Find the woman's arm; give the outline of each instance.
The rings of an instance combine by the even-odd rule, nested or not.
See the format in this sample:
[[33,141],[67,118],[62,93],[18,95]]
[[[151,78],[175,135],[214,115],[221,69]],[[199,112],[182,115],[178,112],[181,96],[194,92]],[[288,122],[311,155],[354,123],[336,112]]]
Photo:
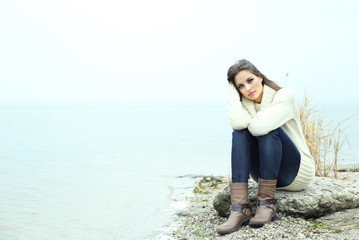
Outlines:
[[294,99],[294,94],[292,90],[288,88],[281,88],[276,94],[271,104],[267,106],[264,110],[257,112],[256,116],[252,118],[248,126],[248,129],[253,136],[261,136],[266,134],[273,130],[278,128],[293,118],[294,118],[294,109],[293,107],[295,102]]
[[241,130],[247,128],[252,118],[250,114],[248,113],[247,109],[244,108],[240,100],[239,94],[232,83],[230,83],[229,86],[229,107],[228,114],[230,123],[233,129]]

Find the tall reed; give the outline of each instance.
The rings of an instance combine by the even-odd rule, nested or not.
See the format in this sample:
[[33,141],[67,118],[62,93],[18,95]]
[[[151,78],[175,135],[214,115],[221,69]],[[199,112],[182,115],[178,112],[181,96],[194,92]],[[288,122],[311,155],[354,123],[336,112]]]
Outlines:
[[306,95],[304,102],[300,107],[300,117],[303,133],[310,152],[315,162],[315,168],[316,176],[327,177],[331,176],[332,177],[338,178],[338,171],[337,166],[339,162],[345,154],[341,151],[345,143],[350,146],[345,130],[358,121],[354,121],[343,128],[342,125],[348,122],[348,120],[352,119],[353,115],[340,122],[333,128],[331,123],[325,123],[323,115],[314,108],[310,107],[311,100]]

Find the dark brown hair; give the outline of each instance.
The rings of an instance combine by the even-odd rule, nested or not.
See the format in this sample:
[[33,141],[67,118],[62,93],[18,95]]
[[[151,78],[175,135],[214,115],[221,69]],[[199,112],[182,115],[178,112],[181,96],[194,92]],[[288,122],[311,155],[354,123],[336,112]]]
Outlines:
[[268,86],[274,89],[275,90],[279,90],[281,87],[278,86],[274,81],[270,80],[263,74],[251,63],[247,60],[246,59],[242,59],[237,61],[228,69],[227,76],[227,78],[228,82],[233,84],[237,90],[240,96],[240,100],[242,101],[242,95],[239,90],[234,81],[234,79],[237,74],[238,73],[243,70],[247,70],[258,77],[262,77],[263,78],[262,85],[266,84]]

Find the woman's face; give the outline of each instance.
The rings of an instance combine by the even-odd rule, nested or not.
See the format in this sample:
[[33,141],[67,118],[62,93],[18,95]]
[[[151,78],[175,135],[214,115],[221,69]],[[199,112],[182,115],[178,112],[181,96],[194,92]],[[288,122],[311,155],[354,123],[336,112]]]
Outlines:
[[234,81],[239,90],[243,96],[244,97],[257,103],[261,103],[262,98],[263,94],[263,86],[262,84],[263,78],[255,75],[249,71],[247,70],[240,70],[242,71],[238,72],[234,78]]

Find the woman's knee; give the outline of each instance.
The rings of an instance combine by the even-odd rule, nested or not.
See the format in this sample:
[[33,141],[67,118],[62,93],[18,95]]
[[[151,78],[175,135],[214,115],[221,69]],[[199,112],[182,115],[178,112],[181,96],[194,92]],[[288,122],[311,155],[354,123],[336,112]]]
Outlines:
[[275,129],[271,131],[265,135],[259,136],[257,137],[258,141],[262,141],[260,142],[271,140],[274,138],[278,138],[280,136],[282,129],[280,128],[276,128],[278,129]]
[[234,130],[232,134],[232,146],[236,147],[240,146],[238,144],[243,147],[248,147],[248,144],[250,144],[251,136],[253,136],[249,133],[248,129],[243,129],[241,130]]
[[248,138],[250,135],[251,137],[251,135],[248,130],[249,129],[235,130],[237,129],[233,130],[232,135],[233,139],[237,139]]

